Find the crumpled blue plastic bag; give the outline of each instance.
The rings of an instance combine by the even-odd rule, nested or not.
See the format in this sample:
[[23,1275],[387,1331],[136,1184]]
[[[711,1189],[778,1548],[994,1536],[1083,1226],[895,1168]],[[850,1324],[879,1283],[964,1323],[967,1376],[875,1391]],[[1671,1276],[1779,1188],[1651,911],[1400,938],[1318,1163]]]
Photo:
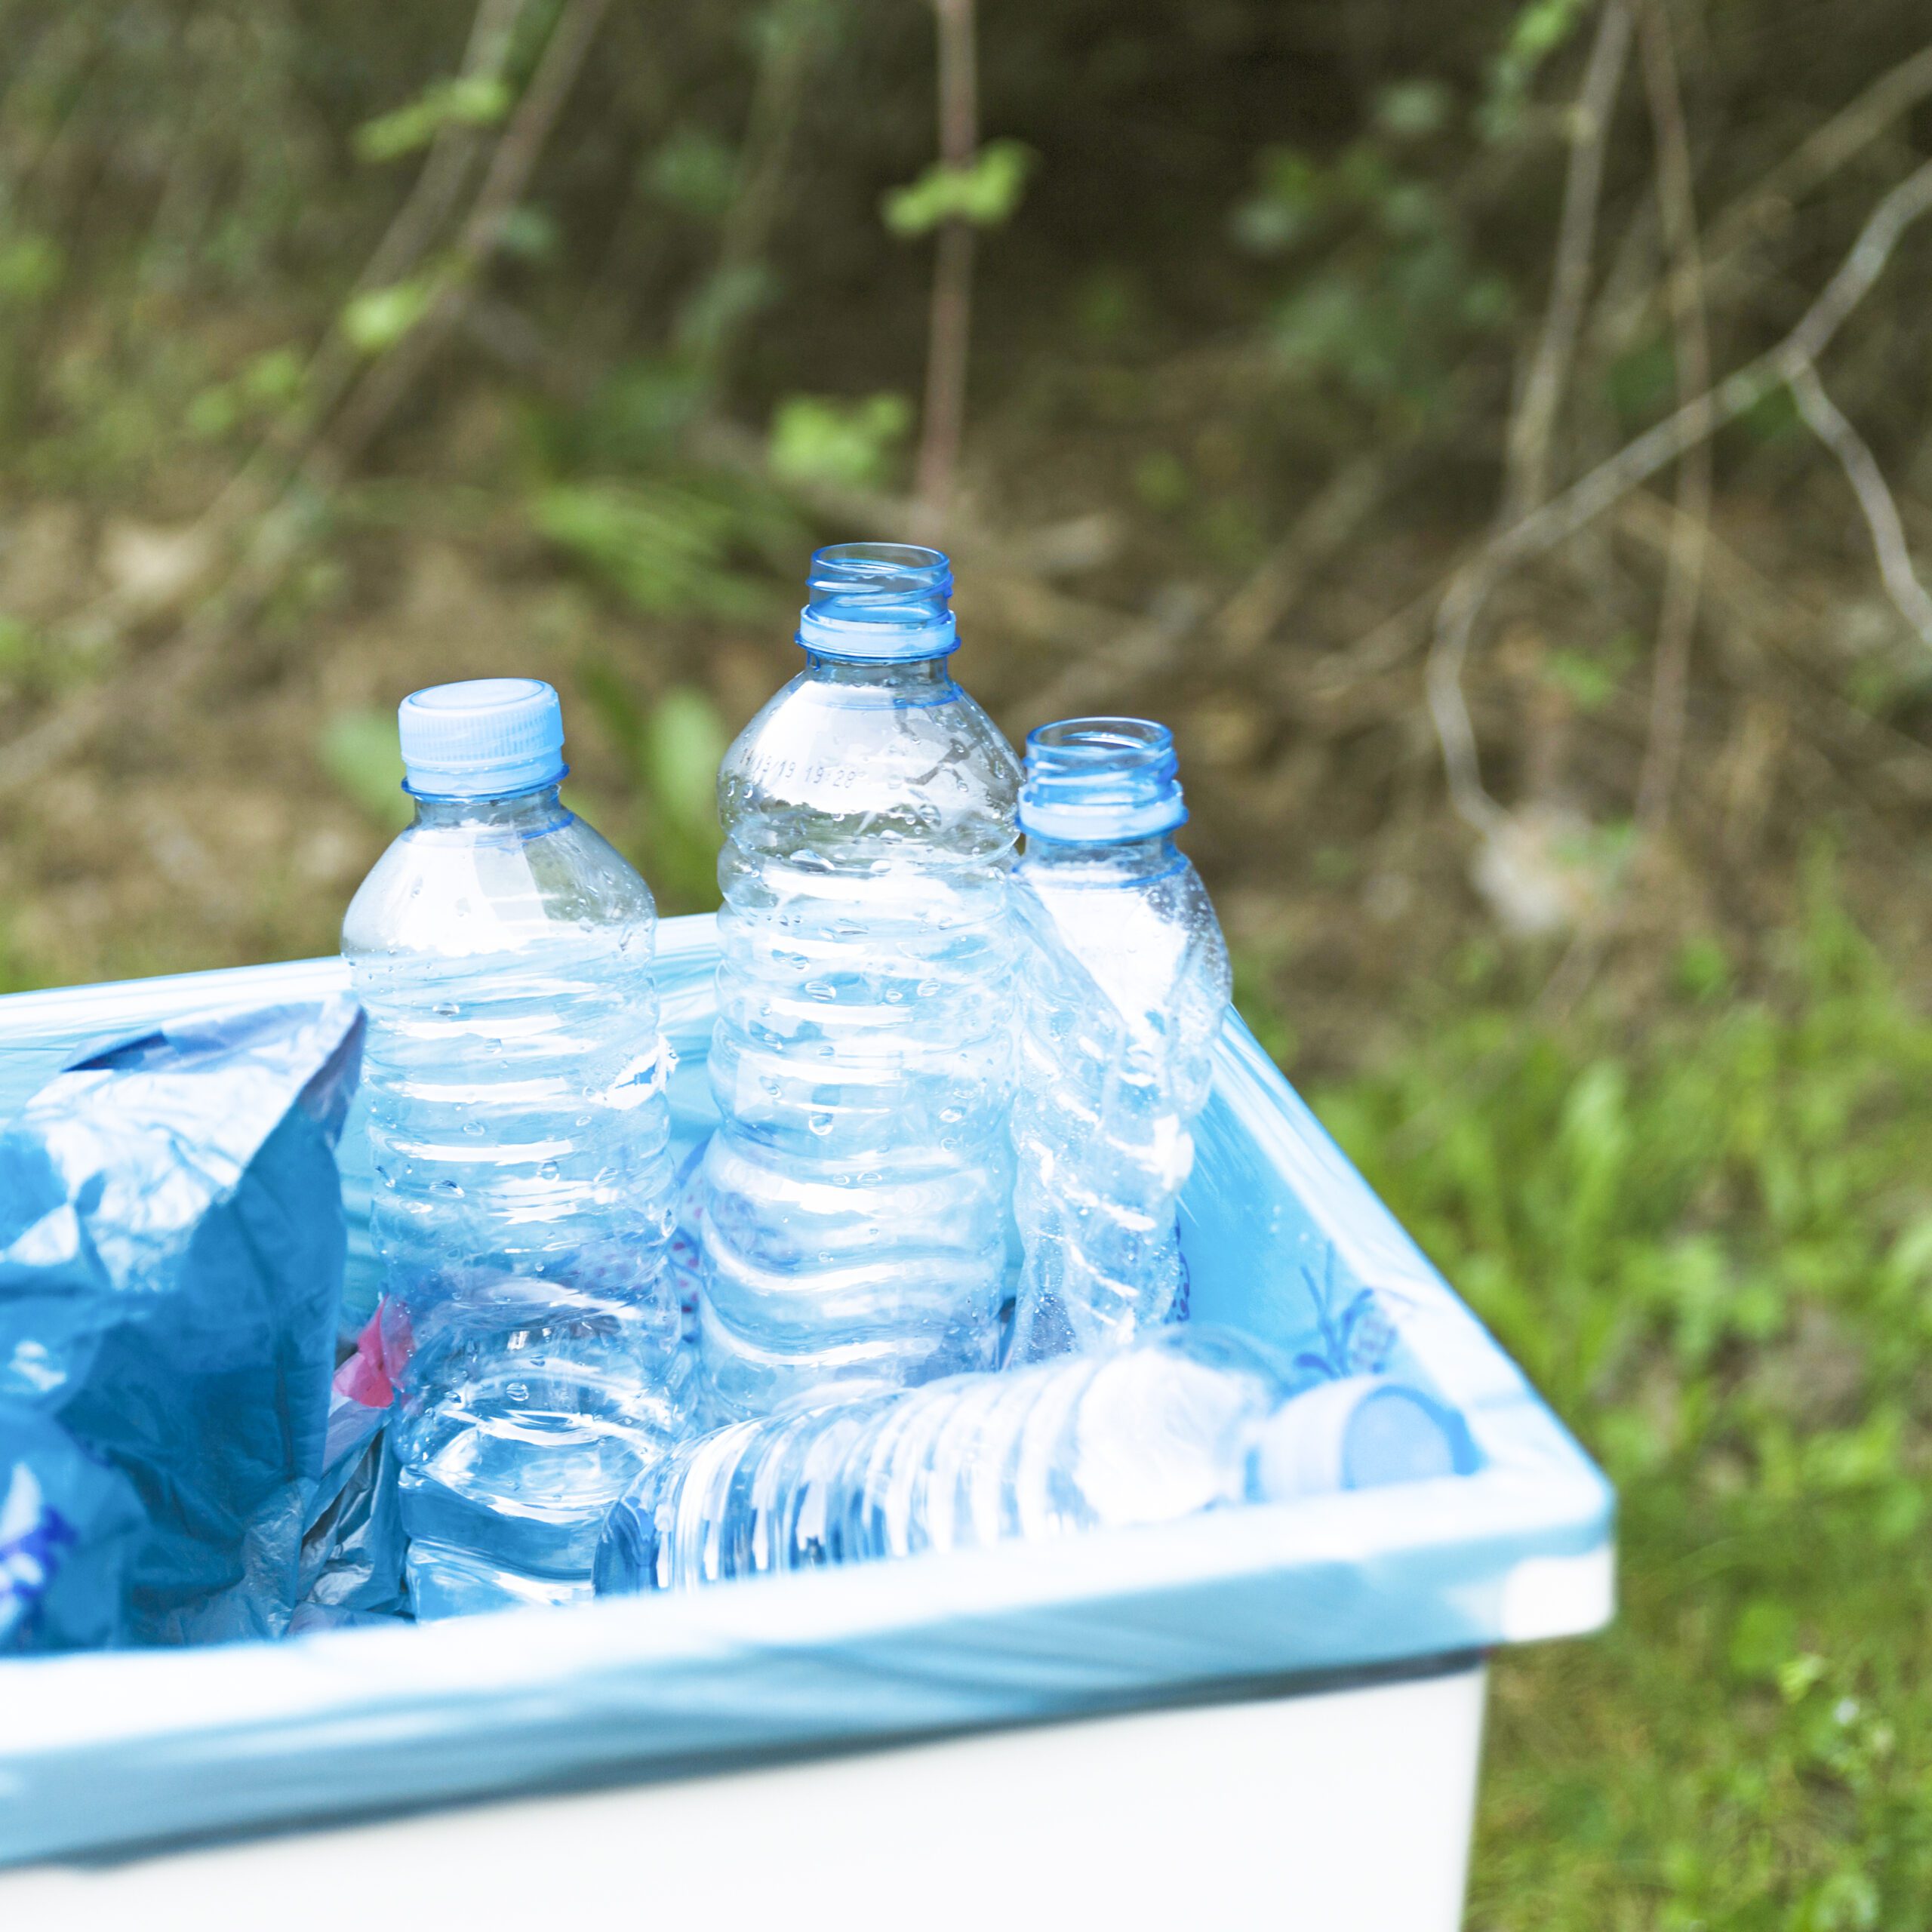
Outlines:
[[[0,1408],[52,1423],[82,1454],[126,1478],[144,1518],[118,1583],[82,1521],[69,1543],[42,1543],[58,1574],[38,1583],[35,1648],[103,1643],[199,1642],[281,1634],[295,1604],[301,1541],[321,1475],[346,1238],[334,1150],[359,1069],[364,1020],[353,1001],[339,999],[189,1018],[89,1054],[53,1078],[0,1135]],[[86,1592],[68,1574],[75,1564],[94,1582]]]
[[84,1451],[57,1421],[17,1401],[0,1398],[0,1655],[23,1651],[95,1647],[112,1642],[118,1633],[127,1577],[146,1516],[131,1482],[118,1471]]
[[312,1502],[309,1527],[303,1540],[298,1580],[300,1599],[289,1629],[291,1633],[367,1622],[400,1620],[409,1614],[403,1568],[408,1543],[401,1525],[395,1454],[386,1429],[388,1407],[368,1405],[341,1392],[340,1370],[329,1411],[325,1472]]

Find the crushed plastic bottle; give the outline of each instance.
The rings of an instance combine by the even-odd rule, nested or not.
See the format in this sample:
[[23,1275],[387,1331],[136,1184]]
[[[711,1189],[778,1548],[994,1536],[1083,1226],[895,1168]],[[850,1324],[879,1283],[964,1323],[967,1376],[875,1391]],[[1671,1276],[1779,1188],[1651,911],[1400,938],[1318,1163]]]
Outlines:
[[689,1588],[731,1578],[1170,1521],[1209,1509],[1468,1472],[1477,1454],[1461,1417],[1421,1390],[1380,1377],[1319,1383],[1239,1333],[1204,1324],[1159,1330],[1112,1354],[1063,1359],[999,1374],[962,1375],[909,1391],[730,1425],[686,1443],[648,1472],[612,1512],[597,1558],[599,1595]]
[[417,815],[358,890],[345,920],[343,948],[370,1020],[365,1074],[374,1178],[371,1236],[386,1273],[382,1348],[403,1401],[396,1432],[411,1599],[419,1618],[586,1596],[596,1537],[608,1506],[685,1426],[678,1386],[677,1313],[664,1276],[673,1192],[665,1064],[653,983],[655,906],[637,872],[561,802],[562,728],[556,693],[534,679],[491,679],[419,691],[401,706],[401,747]]
[[848,543],[817,552],[798,634],[808,665],[748,725],[720,770],[721,965],[709,1074],[722,1120],[705,1155],[697,1349],[708,1396],[719,1415],[749,1416],[824,1388],[903,1386],[992,1361],[1007,1277],[1013,949],[1008,903],[1018,763],[996,728],[948,672],[956,639],[949,563],[938,552],[898,545]]
[[1031,734],[1018,817],[1027,842],[1014,876],[1014,920],[1022,937],[1020,1042],[1011,1128],[1017,1159],[1015,1208],[1024,1251],[1012,1353],[1017,1361],[1121,1345],[1143,1330],[1183,1315],[1185,1276],[1177,1228],[1177,1199],[1193,1161],[1190,1126],[1208,1097],[1213,1050],[1232,987],[1227,951],[1204,887],[1173,838],[1186,817],[1171,734],[1161,724],[1133,718],[1097,718],[1056,722]]

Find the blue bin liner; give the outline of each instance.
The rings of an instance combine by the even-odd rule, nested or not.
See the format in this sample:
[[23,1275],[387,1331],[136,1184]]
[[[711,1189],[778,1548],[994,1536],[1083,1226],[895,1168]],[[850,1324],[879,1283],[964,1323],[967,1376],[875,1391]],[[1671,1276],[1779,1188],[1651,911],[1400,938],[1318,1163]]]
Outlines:
[[23,1402],[0,1395],[0,1653],[102,1647],[120,1640],[130,1576],[147,1515],[128,1478],[85,1449],[56,1420]]
[[[80,1450],[119,1470],[139,1496],[146,1527],[85,1641],[177,1643],[280,1635],[294,1607],[299,1547],[322,1463],[346,1239],[334,1149],[359,1065],[363,1018],[353,1001],[341,998],[168,1020],[79,1057],[42,1087],[0,1133],[0,1403],[53,1420]],[[50,1647],[69,1639],[45,1601],[25,1640]],[[72,1545],[59,1559],[87,1550],[92,1540],[74,1524]]]
[[[1396,1666],[1596,1628],[1611,1614],[1613,1497],[1604,1479],[1390,1216],[1231,1013],[1181,1214],[1195,1318],[1228,1323],[1340,1368],[1383,1367],[1411,1378],[1463,1412],[1483,1459],[1475,1475],[1211,1513],[1171,1525],[738,1583],[690,1597],[638,1598],[418,1626],[355,1629],[171,1656],[114,1654],[0,1663],[0,1861],[612,1776],[679,1776],[706,1765],[1288,1685],[1326,1673]],[[0,999],[0,1106],[75,1034],[227,1000],[321,997],[346,984],[339,961]],[[692,1146],[715,1120],[703,1078],[716,940],[709,918],[666,921],[660,940],[666,1030],[681,1058],[669,1090],[679,1146]],[[352,1116],[342,1146],[345,1200],[367,1204],[366,1154]],[[352,1276],[367,1238],[352,1224]]]

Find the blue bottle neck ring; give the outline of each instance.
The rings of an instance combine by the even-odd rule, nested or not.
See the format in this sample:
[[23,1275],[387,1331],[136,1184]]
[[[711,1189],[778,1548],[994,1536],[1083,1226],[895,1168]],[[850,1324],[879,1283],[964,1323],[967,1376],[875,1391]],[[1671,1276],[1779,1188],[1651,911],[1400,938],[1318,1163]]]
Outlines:
[[918,546],[855,542],[828,546],[813,555],[808,583],[808,601],[802,611],[795,641],[812,656],[854,663],[895,663],[943,657],[958,648],[957,626],[949,603],[954,577],[944,553]]

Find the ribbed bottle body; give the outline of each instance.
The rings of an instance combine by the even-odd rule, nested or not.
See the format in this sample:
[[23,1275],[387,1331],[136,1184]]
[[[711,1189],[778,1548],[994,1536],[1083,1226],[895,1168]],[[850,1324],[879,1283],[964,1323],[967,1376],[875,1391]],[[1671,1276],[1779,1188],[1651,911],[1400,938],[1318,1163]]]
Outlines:
[[1014,1205],[1024,1252],[1014,1344],[1017,1359],[1038,1359],[1067,1351],[1112,1347],[1184,1312],[1184,1277],[1176,1222],[1178,1194],[1192,1165],[1192,1125],[1208,1097],[1213,1049],[1232,986],[1227,955],[1211,903],[1195,870],[1164,837],[1094,852],[1032,840],[1015,878],[1014,903],[1021,957],[1019,1046],[1011,1131],[1017,1162]]
[[425,804],[358,892],[345,923],[343,948],[370,1021],[365,1078],[373,1165],[372,1238],[386,1274],[383,1336],[404,1404],[396,1432],[418,1614],[583,1595],[601,1513],[681,1426],[673,1387],[677,1319],[663,1267],[672,1217],[669,1124],[652,966],[656,916],[648,888],[620,856],[558,803],[553,787],[518,799]]
[[899,1386],[992,1361],[1006,1274],[1014,947],[1008,899],[1017,761],[984,712],[946,675],[943,659],[906,666],[815,665],[773,700],[732,747],[721,774],[720,968],[709,1076],[721,1120],[706,1155],[698,1348],[708,1391],[723,1414],[755,1414],[828,1386]]

